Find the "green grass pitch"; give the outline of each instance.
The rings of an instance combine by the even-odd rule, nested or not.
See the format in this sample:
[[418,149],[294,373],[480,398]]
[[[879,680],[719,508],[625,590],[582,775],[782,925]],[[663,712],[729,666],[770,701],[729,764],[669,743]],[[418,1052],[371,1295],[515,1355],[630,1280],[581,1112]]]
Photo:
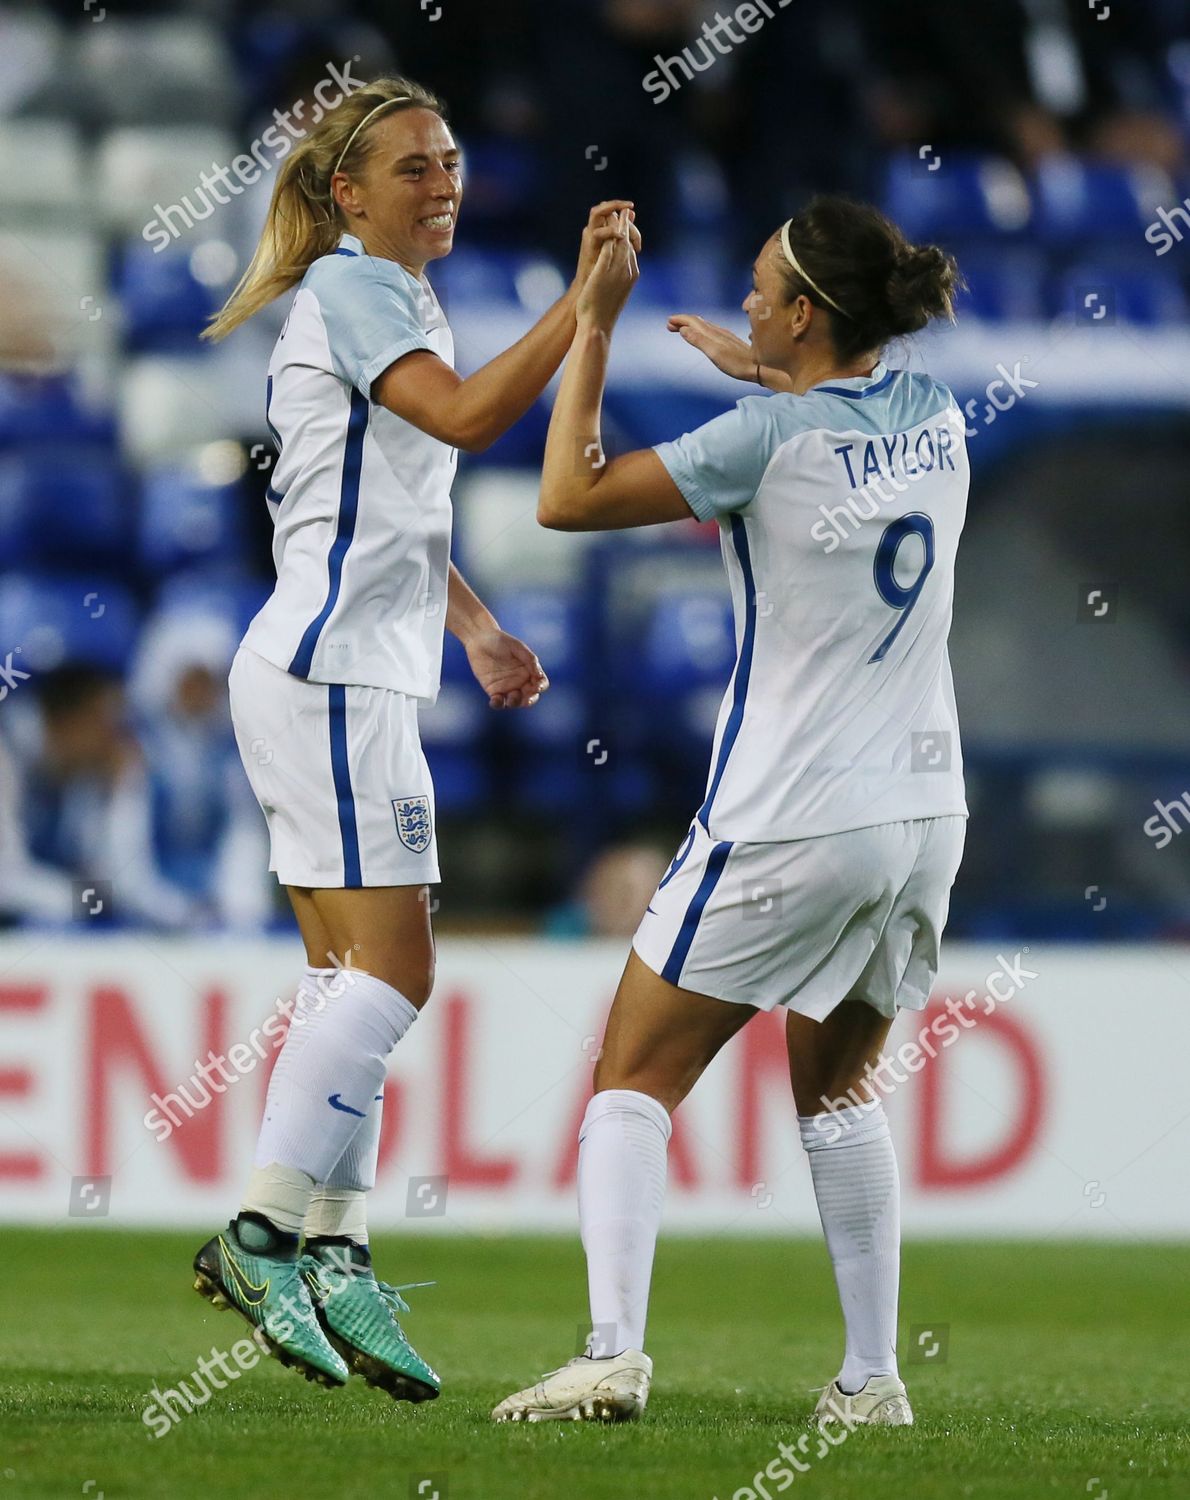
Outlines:
[[570,1239],[381,1237],[374,1247],[380,1274],[393,1281],[438,1280],[418,1293],[407,1330],[445,1378],[443,1397],[419,1408],[395,1404],[355,1380],[342,1392],[323,1392],[265,1360],[157,1440],[140,1421],[150,1386],[176,1385],[213,1346],[226,1350],[247,1331],[238,1316],[213,1312],[190,1288],[189,1260],[201,1236],[123,1232],[82,1225],[69,1232],[7,1230],[0,1326],[0,1500],[31,1496],[203,1500],[224,1496],[331,1495],[457,1500],[730,1500],[759,1474],[769,1496],[1000,1500],[1122,1500],[1190,1497],[1190,1250],[1176,1246],[1060,1244],[916,1244],[905,1252],[901,1339],[906,1346],[911,1325],[947,1334],[946,1358],[903,1367],[917,1414],[916,1428],[857,1432],[784,1489],[762,1475],[782,1440],[797,1442],[818,1386],[836,1370],[841,1339],[828,1263],[819,1243],[668,1238],[659,1247],[650,1333],[656,1378],[644,1421],[614,1428],[583,1424],[493,1427],[486,1416],[494,1401],[574,1354],[585,1305],[581,1253]]

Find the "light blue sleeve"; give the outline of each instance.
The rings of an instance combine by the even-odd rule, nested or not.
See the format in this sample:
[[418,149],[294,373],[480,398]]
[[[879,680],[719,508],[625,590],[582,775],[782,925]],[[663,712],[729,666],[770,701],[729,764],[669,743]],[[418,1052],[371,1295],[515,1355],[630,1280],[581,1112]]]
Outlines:
[[750,396],[739,401],[736,407],[674,441],[657,445],[654,450],[696,516],[706,521],[743,508],[752,501],[778,442],[769,397]]
[[394,361],[412,350],[431,349],[420,316],[417,288],[411,276],[395,264],[391,270],[368,257],[342,257],[320,262],[318,275],[309,285],[318,300],[336,373],[370,398],[372,382]]

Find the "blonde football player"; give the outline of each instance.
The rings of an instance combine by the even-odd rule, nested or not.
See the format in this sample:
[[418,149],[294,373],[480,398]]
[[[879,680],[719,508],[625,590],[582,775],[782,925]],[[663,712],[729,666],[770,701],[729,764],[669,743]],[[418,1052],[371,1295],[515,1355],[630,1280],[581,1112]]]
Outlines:
[[417,705],[437,693],[444,626],[459,637],[492,708],[531,707],[549,684],[532,650],[503,631],[450,562],[451,486],[458,448],[481,451],[521,418],[555,372],[575,332],[577,295],[623,200],[597,206],[584,233],[575,284],[521,340],[465,380],[452,369],[452,336],[425,269],[451,251],[462,195],[462,162],[440,100],[410,80],[382,77],[353,93],[311,130],[282,162],[259,247],[244,277],[208,332],[221,338],[280,294],[298,288],[267,370],[266,415],[278,454],[267,494],[275,529],[276,587],[246,633],[229,676],[238,747],[271,833],[271,867],[289,891],[309,963],[272,1077],[250,1178],[236,1219],[198,1251],[197,1289],[248,1317],[277,1357],[328,1385],[343,1384],[351,1369],[400,1400],[436,1397],[439,1378],[408,1344],[396,1315],[405,1304],[370,1268],[365,1198],[375,1179],[386,1059],[414,1023],[431,990],[435,957],[425,888],[438,879],[432,783],[418,738]]

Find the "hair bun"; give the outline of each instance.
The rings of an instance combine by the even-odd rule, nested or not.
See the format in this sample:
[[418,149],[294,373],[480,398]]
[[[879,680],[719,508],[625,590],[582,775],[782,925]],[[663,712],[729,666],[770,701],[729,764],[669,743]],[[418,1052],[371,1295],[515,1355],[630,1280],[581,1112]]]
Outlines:
[[897,335],[913,333],[924,327],[932,318],[952,316],[953,300],[959,281],[957,265],[953,257],[936,244],[908,245],[896,256],[886,284],[886,289],[891,331]]

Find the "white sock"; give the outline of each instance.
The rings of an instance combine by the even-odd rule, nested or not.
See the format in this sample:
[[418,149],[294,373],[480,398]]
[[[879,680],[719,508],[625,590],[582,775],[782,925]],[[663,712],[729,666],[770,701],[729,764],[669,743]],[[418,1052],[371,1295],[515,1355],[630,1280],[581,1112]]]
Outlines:
[[366,1119],[359,1127],[325,1182],[315,1188],[305,1219],[306,1239],[317,1237],[347,1237],[360,1246],[367,1246],[366,1195],[375,1185],[384,1095],[381,1090],[373,1102]]
[[894,1149],[882,1103],[879,1099],[820,1115],[798,1117],[802,1142],[808,1154],[821,1222],[833,1266],[846,1329],[845,1358],[837,1380],[844,1391],[853,1395],[874,1375],[898,1375],[896,1344],[899,1280],[900,1219],[899,1180]]
[[672,1127],[668,1112],[657,1100],[634,1090],[608,1090],[595,1094],[587,1107],[579,1134],[578,1191],[581,1236],[587,1259],[592,1332],[587,1351],[594,1358],[611,1356],[626,1349],[643,1349],[652,1267],[666,1184],[667,1149]]
[[321,994],[304,985],[299,994],[288,1036],[274,1066],[254,1160],[258,1168],[273,1164],[296,1169],[318,1183],[326,1182],[358,1130],[366,1121],[384,1081],[387,1057],[418,1016],[416,1008],[394,988],[364,972],[343,970],[333,985],[324,985]]

